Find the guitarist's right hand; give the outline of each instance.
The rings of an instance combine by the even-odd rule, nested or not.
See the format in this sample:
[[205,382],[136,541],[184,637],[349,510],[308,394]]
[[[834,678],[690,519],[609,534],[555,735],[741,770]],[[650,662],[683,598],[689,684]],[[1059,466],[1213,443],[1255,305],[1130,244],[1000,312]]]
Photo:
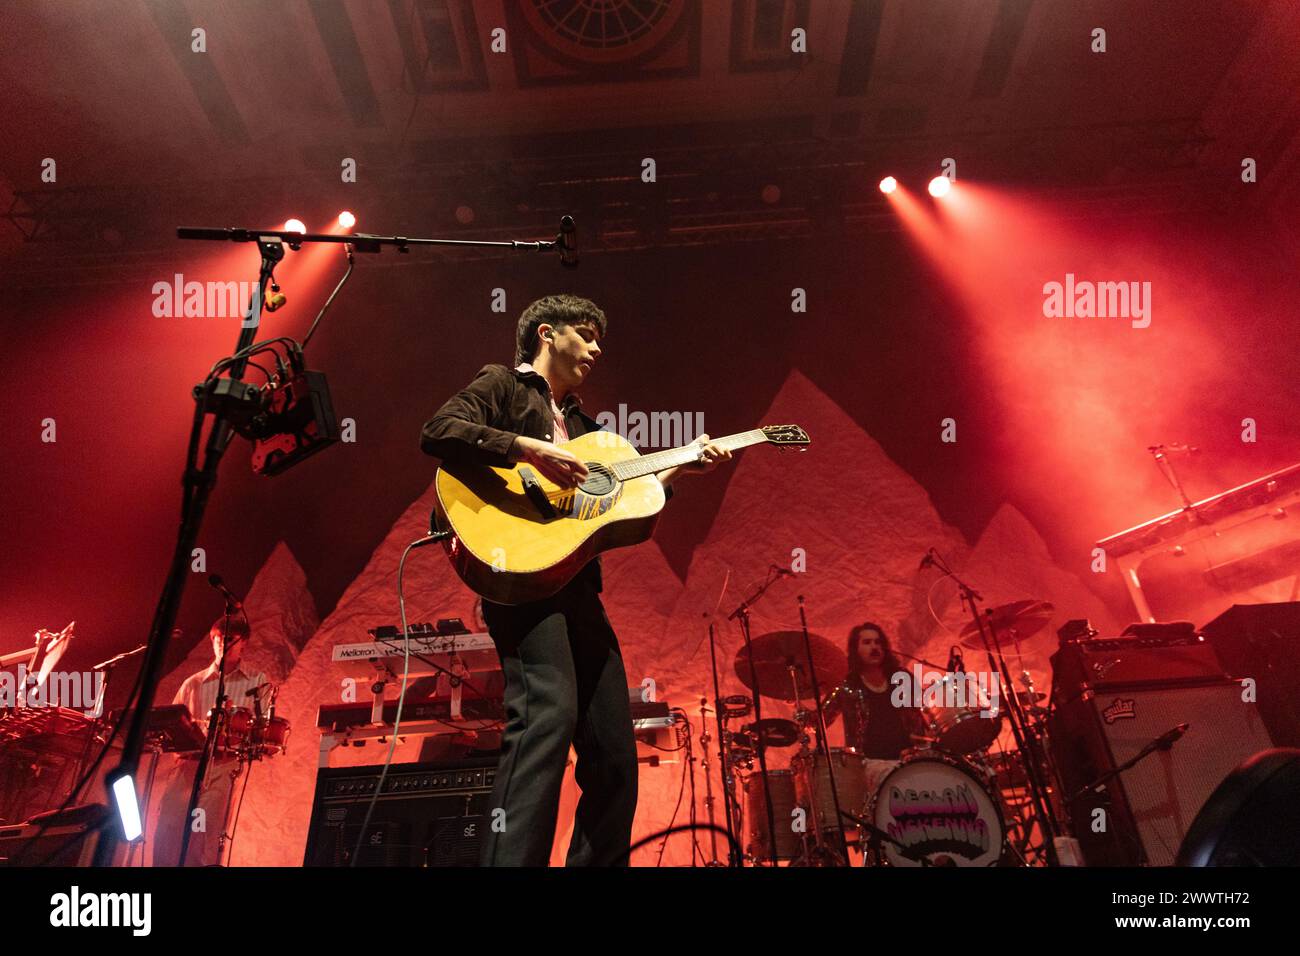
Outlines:
[[534,467],[545,477],[556,485],[565,488],[575,487],[588,477],[588,469],[577,457],[553,443],[518,435],[511,448],[509,457],[515,462],[525,462]]

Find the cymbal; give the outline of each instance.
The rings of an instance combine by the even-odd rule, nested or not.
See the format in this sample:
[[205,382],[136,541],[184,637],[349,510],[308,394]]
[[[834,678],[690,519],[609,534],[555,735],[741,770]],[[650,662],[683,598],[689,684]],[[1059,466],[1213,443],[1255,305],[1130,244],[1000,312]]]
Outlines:
[[[808,651],[802,630],[772,631],[752,639],[753,669],[757,674],[759,688],[753,688],[748,648],[743,646],[738,650],[733,665],[736,675],[749,689],[760,691],[763,696],[781,700],[794,700],[813,696],[813,685],[809,671]],[[811,647],[812,664],[818,685],[825,690],[841,679],[847,668],[847,655],[832,640],[810,632],[808,643]],[[791,675],[792,668],[797,679],[797,687]]]
[[[1049,623],[1055,612],[1054,606],[1046,602],[1034,600],[1022,600],[987,609],[980,618],[987,631],[990,626],[996,631],[999,642],[1013,638],[1022,639],[1032,636]],[[964,649],[985,650],[983,640],[975,622],[970,622],[959,633],[959,642]]]
[[790,746],[799,740],[799,726],[793,721],[782,718],[765,718],[760,721],[755,721],[743,726],[738,738],[743,738],[743,742],[756,748],[762,747],[775,748]]

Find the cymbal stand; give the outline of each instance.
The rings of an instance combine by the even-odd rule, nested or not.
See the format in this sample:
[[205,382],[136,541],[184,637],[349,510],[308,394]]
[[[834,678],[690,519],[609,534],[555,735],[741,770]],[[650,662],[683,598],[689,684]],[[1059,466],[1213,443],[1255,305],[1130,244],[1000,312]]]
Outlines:
[[[757,591],[748,597],[729,615],[728,620],[738,620],[749,666],[755,717],[759,727],[762,727],[761,694],[751,641],[750,608],[758,601],[778,577],[771,574],[769,568],[769,574]],[[768,824],[768,835],[771,845],[771,862],[773,866],[778,865],[775,822],[766,757],[766,747],[758,746],[758,752]]]
[[[828,857],[842,861],[845,866],[849,864],[847,836],[845,832],[844,815],[840,803],[834,765],[831,757],[822,699],[814,662],[806,617],[804,597],[799,594],[798,599],[801,628],[803,633],[809,680],[817,719],[817,749],[825,759],[835,818],[832,825],[824,828],[819,818],[815,796],[810,801],[811,805],[809,809],[814,823],[814,852],[823,858]],[[806,791],[813,796],[814,764],[808,757],[806,740],[800,739],[807,783]],[[834,849],[826,847],[824,830],[834,828],[839,834],[839,844]],[[799,701],[800,690],[793,661],[790,667],[792,681],[795,686],[796,701]]]
[[1046,783],[1041,776],[1041,769],[1028,747],[1028,724],[1008,671],[997,636],[979,612],[978,603],[983,598],[980,594],[956,576],[934,549],[930,550],[932,561],[937,568],[956,583],[963,605],[969,609],[985,649],[990,672],[996,675],[1006,690],[1008,718],[1025,770],[1028,787],[1040,828],[1044,835],[1049,865],[1058,865],[1054,839],[1061,833],[1052,809]]

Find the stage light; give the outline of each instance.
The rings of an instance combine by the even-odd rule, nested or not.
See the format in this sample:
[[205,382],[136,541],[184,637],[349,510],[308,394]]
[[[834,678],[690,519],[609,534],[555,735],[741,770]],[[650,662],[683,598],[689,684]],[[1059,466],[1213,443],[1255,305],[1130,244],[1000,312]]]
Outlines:
[[115,779],[111,785],[111,792],[115,802],[124,838],[129,842],[139,838],[143,832],[140,810],[137,800],[134,779],[129,773]]
[[473,223],[475,219],[475,211],[472,207],[462,204],[457,207],[455,211],[455,217],[458,223],[462,225],[468,225]]
[[940,175],[934,178],[928,183],[928,190],[931,196],[938,198],[947,194],[951,188],[951,181],[945,176]]
[[879,186],[881,192],[885,194],[891,194],[896,190],[898,184],[896,178],[891,176],[887,176],[880,181]]
[[338,217],[338,222],[341,227],[345,229],[350,229],[355,225],[356,221],[355,216],[349,211],[341,211]]
[[284,226],[284,231],[296,231],[305,234],[306,230],[305,224],[300,219],[288,219]]

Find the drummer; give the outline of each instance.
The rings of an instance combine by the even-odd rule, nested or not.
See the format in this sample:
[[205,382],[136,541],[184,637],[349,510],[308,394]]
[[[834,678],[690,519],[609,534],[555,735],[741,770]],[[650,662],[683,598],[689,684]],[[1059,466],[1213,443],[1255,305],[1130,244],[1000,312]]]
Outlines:
[[[855,749],[869,760],[896,762],[904,750],[914,747],[913,735],[921,735],[923,728],[920,712],[914,708],[895,706],[891,700],[897,680],[911,680],[894,654],[888,637],[880,626],[870,621],[851,628],[848,637],[848,670],[843,682],[832,691],[824,703],[825,719],[828,726],[843,713],[845,725],[844,745]],[[920,699],[913,694],[902,699]]]
[[[264,672],[244,666],[243,658],[251,634],[244,617],[227,617],[223,615],[211,627],[208,635],[213,655],[212,663],[185,679],[173,700],[173,704],[183,704],[204,731],[216,702],[224,647],[225,692],[230,708],[254,711],[256,700],[269,701],[270,685]],[[245,767],[238,754],[218,749],[208,765],[198,807],[202,812],[202,823],[189,821],[192,831],[185,866],[220,865],[223,854],[222,837],[230,820],[236,781]],[[161,798],[154,841],[153,861],[155,866],[177,866],[196,767],[197,754],[182,757],[178,773],[171,778]]]
[[260,671],[246,670],[243,666],[244,651],[249,641],[250,633],[249,625],[242,616],[227,618],[223,616],[212,625],[209,635],[214,659],[208,666],[192,675],[183,682],[172,703],[186,706],[192,716],[206,731],[209,714],[215,705],[219,682],[223,637],[223,633],[228,635],[225,662],[225,694],[232,708],[253,708],[255,696],[264,701],[268,699],[269,683],[267,676]]

